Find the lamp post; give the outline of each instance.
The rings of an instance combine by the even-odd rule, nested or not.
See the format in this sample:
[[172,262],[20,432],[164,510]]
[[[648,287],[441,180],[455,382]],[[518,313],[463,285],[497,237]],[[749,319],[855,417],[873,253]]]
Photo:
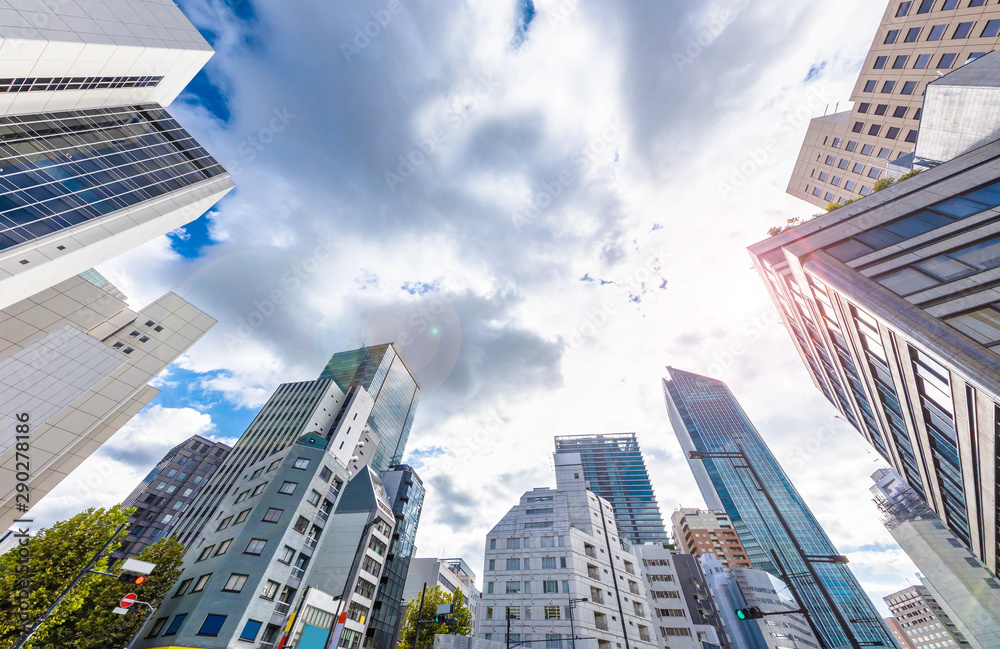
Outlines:
[[583,598],[570,598],[569,603],[569,613],[571,628],[571,649],[575,649],[575,630],[573,613],[573,609],[576,603],[585,602],[590,601],[585,597]]
[[[843,555],[824,556],[820,555],[809,555],[803,550],[785,518],[777,506],[757,471],[753,466],[739,442],[734,442],[738,450],[734,452],[715,452],[691,451],[688,455],[690,459],[739,459],[743,461],[742,465],[732,464],[734,469],[745,469],[749,471],[756,485],[756,489],[762,493],[779,521],[786,535],[803,561],[812,580],[816,584],[842,629],[843,629],[852,649],[861,649],[861,647],[823,582],[819,578],[812,563],[828,563],[840,565],[847,563],[847,557]],[[822,638],[817,637],[822,643]]]

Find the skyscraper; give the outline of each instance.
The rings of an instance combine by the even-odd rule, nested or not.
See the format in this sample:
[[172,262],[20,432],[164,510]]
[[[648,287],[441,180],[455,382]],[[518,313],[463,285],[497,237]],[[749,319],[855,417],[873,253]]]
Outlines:
[[393,465],[380,475],[396,522],[369,620],[364,646],[373,649],[393,649],[401,624],[400,611],[404,598],[404,591],[415,549],[415,540],[426,489],[417,473],[409,465]]
[[383,471],[390,465],[401,462],[420,396],[419,383],[394,344],[383,344],[335,354],[320,375],[320,380],[332,379],[345,394],[350,394],[352,388],[366,391],[375,404],[366,424],[378,439],[378,445],[368,463],[376,473]]
[[983,1],[935,0],[889,1],[850,98],[854,105],[851,109],[815,118],[810,124],[786,192],[820,207],[870,194],[874,181],[886,177],[889,163],[912,151],[917,140],[924,90],[940,75],[997,48],[1000,38],[1000,5]]
[[883,598],[899,625],[901,630],[915,649],[936,649],[943,646],[966,648],[971,647],[932,596],[929,590],[923,586],[911,586]]
[[124,0],[113,4],[33,3],[28,11],[11,7],[0,31],[8,55],[0,57],[0,268],[0,309],[16,302],[198,218],[234,187],[226,171],[164,110],[214,53],[209,45],[174,3],[155,0]]
[[[984,649],[1000,646],[1000,582],[956,537],[925,504],[920,496],[892,469],[881,469],[872,474],[876,484],[872,489],[876,503],[884,514],[883,521],[892,536],[921,572],[917,573],[923,586],[957,628],[964,640],[977,649]],[[907,632],[920,627],[920,636],[935,632],[920,623],[920,615],[908,618]]]
[[826,397],[940,517],[957,538],[997,575],[1000,567],[1000,494],[997,429],[1000,424],[1000,298],[994,285],[1000,268],[1000,235],[995,220],[1000,202],[1000,141],[992,142],[865,198],[751,246],[750,255],[815,385]]
[[165,455],[123,502],[126,507],[135,507],[136,511],[129,517],[129,527],[121,547],[111,555],[112,560],[138,555],[148,546],[167,536],[180,515],[197,496],[231,449],[228,445],[195,435],[168,451]]
[[[215,320],[171,292],[136,312],[128,307],[125,296],[96,271],[90,270],[0,310],[0,513],[0,529],[5,529],[47,494],[160,393],[148,383],[216,324]],[[28,455],[31,469],[25,480],[19,480],[15,465]],[[18,482],[27,484],[29,491],[18,490]]]
[[[657,644],[638,561],[620,537],[611,505],[588,489],[580,453],[555,453],[556,489],[538,488],[526,492],[487,535],[484,580],[486,586],[480,608],[480,634],[484,639],[516,643],[543,642],[552,649],[570,649],[573,645],[588,649],[612,649],[620,644],[623,649],[654,649]],[[573,638],[593,638],[584,642]]]
[[[848,567],[833,562],[838,552],[726,385],[720,381],[670,368],[670,377],[663,380],[664,395],[672,426],[685,453],[742,453],[744,457],[689,459],[689,464],[708,507],[728,514],[747,551],[753,566],[777,577],[788,576],[804,607],[809,611],[818,633],[830,647],[859,647],[863,643],[881,642],[888,647],[895,646],[892,636]],[[755,473],[761,481],[760,490],[754,487]],[[765,498],[765,493],[774,501],[775,507]],[[807,563],[807,556],[817,559]]]
[[634,433],[572,436],[560,436],[555,438],[556,452],[580,452],[585,477],[594,493],[611,503],[621,534],[633,544],[662,541],[667,538],[663,522],[638,441]]
[[[419,384],[393,343],[335,354],[318,380],[280,385],[250,425],[208,486],[177,524],[176,531],[181,543],[189,544],[215,513],[223,499],[233,488],[245,467],[292,444],[305,431],[317,431],[327,440],[342,432],[332,453],[355,473],[360,466],[386,463],[388,457],[402,456],[419,397]],[[379,446],[372,452],[364,439],[371,439],[370,430],[378,430]],[[389,454],[381,453],[384,444],[394,449]],[[368,460],[360,462],[361,452]]]

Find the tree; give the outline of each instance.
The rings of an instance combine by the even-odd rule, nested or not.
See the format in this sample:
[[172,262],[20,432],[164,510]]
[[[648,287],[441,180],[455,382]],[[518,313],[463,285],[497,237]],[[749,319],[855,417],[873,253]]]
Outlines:
[[[134,510],[118,505],[109,509],[89,509],[66,521],[59,522],[27,539],[26,543],[0,556],[0,648],[12,647],[20,636],[23,625],[35,622],[105,544],[120,524],[125,523]],[[123,646],[149,613],[132,611],[125,616],[114,615],[111,611],[124,594],[135,591],[139,600],[147,601],[156,606],[179,574],[182,546],[172,540],[164,540],[147,549],[139,558],[159,564],[145,585],[133,588],[106,576],[86,574],[67,595],[25,647],[32,649],[47,647],[77,647],[90,648]],[[121,544],[117,540],[108,547],[104,557],[93,566],[94,570],[109,572],[107,556]]]
[[[450,633],[467,636],[472,632],[471,612],[464,603],[462,592],[458,588],[452,594],[439,586],[425,592],[422,608],[420,605],[421,597],[420,594],[408,603],[397,649],[433,649],[433,635]],[[452,604],[452,615],[455,619],[454,629],[449,628],[448,623],[436,621],[437,606]],[[419,637],[416,632],[419,619]]]

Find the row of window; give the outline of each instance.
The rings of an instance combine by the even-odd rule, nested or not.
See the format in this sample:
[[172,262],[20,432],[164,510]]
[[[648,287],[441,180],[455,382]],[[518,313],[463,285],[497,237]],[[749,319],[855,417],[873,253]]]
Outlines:
[[[930,13],[938,1],[942,3],[939,10],[943,11],[948,10],[955,10],[960,8],[960,0],[919,0],[916,14],[921,14]],[[908,15],[912,6],[916,3],[912,0],[901,2],[897,9],[896,17],[902,17]],[[968,0],[966,7],[977,7],[986,5],[986,0]]]
[[993,237],[972,244],[968,244],[943,254],[911,264],[903,268],[874,278],[881,284],[901,296],[906,296],[928,289],[941,283],[956,280],[982,271],[1000,267],[1000,237]]
[[0,93],[10,93],[42,91],[81,90],[119,88],[152,87],[157,85],[162,80],[163,76],[121,76],[117,77],[68,77],[46,78],[0,78]]
[[[196,635],[217,638],[228,616],[215,614],[208,614]],[[255,640],[262,625],[262,621],[248,620],[238,639],[251,642]],[[188,614],[180,614],[175,616],[163,634],[163,637],[176,635],[187,618]],[[157,619],[146,638],[156,638],[163,629],[169,618],[165,617]]]
[[[540,536],[539,547],[565,547],[565,536]],[[508,549],[518,549],[531,547],[531,537],[520,538],[515,537],[505,539],[505,547]],[[496,551],[498,538],[492,538],[488,540],[488,548]]]
[[[883,125],[879,124],[870,124],[868,130],[868,135],[877,137],[881,135],[887,139],[892,140],[897,140],[901,132],[901,127],[890,127],[882,134]],[[911,129],[903,140],[908,143],[916,143],[919,130]],[[867,123],[860,121],[856,121],[852,127],[852,133],[863,133]],[[885,158],[888,159],[888,154]]]
[[[523,582],[523,590],[521,581],[506,581],[504,594],[532,594],[532,582],[529,581]],[[557,580],[544,580],[542,583],[542,593],[556,593],[560,592],[560,582]],[[487,582],[486,594],[501,594],[496,591],[495,582]],[[562,581],[562,593],[569,593],[569,581]]]
[[[567,568],[567,557],[542,557],[540,569],[556,569],[558,563],[558,568]],[[531,570],[531,561],[529,557],[522,560],[517,558],[508,558],[506,561],[506,570]],[[488,571],[495,571],[496,559],[490,559],[488,565]]]
[[[959,40],[973,37],[976,21],[959,22],[951,32],[950,40]],[[945,23],[931,26],[923,40],[928,41],[939,41],[945,39],[949,32],[949,25]],[[1000,20],[994,19],[987,21],[979,35],[984,38],[992,38],[1000,34]],[[912,27],[907,30],[902,42],[907,43],[918,42],[924,27]],[[893,44],[898,42],[901,33],[901,29],[890,29],[885,36],[884,44]]]

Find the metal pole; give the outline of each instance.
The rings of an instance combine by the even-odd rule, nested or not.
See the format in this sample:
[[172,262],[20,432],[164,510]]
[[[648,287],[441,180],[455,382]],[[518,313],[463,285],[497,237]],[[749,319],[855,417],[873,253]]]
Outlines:
[[791,578],[787,574],[776,552],[772,549],[770,551],[781,577],[788,587],[796,601],[799,605],[812,631],[820,644],[820,649],[826,649],[826,643],[819,631],[812,617],[795,588]]
[[506,644],[506,649],[511,649],[510,632],[510,616],[509,607],[505,607],[506,627],[506,634],[505,638]]
[[571,649],[575,649],[575,630],[573,612],[573,600],[571,595],[569,607],[569,614],[571,626]]
[[777,506],[762,480],[742,447],[738,442],[734,442],[739,450],[739,454],[742,458],[746,467],[749,471],[774,512],[786,534],[800,556],[810,574],[844,632],[850,644],[853,649],[862,649],[829,593],[817,574],[813,565],[806,557],[805,552],[799,544],[792,530]]
[[141,603],[146,605],[150,610],[150,614],[140,627],[127,646],[127,649],[131,649],[137,641],[146,626],[153,617],[158,607],[154,608],[147,602],[137,602],[135,603]]
[[95,554],[84,568],[64,590],[55,601],[34,624],[30,633],[23,634],[15,644],[12,649],[19,649],[25,645],[44,622],[53,612],[58,605],[75,585],[79,582],[100,559],[103,554],[116,538],[124,529],[128,523],[121,523],[112,536],[99,551]]
[[412,649],[417,649],[417,643],[419,636],[419,631],[422,620],[422,609],[427,588],[427,584],[426,581],[423,585],[420,602],[417,611],[416,619],[414,640]]

